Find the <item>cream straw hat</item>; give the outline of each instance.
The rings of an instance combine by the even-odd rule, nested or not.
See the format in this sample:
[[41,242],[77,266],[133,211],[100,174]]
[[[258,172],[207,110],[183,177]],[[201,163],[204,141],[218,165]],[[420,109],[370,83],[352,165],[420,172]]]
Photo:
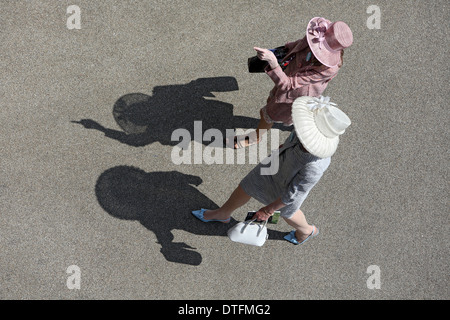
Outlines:
[[292,118],[297,135],[305,149],[310,153],[320,158],[324,158],[331,157],[336,151],[339,141],[339,136],[343,134],[345,130],[351,123],[350,119],[344,112],[337,108],[335,104],[330,102],[330,98],[321,96],[319,98],[304,96],[296,99],[292,106]]

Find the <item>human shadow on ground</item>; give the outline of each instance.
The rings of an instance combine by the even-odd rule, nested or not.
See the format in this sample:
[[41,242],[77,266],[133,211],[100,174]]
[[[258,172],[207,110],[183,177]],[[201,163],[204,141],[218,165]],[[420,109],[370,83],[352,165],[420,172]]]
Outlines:
[[[157,141],[164,145],[176,146],[181,142],[177,139],[172,142],[172,133],[178,129],[185,129],[190,133],[192,140],[202,140],[203,132],[209,129],[218,129],[225,138],[227,129],[243,128],[247,129],[256,128],[259,122],[259,118],[233,115],[233,104],[211,99],[215,97],[212,92],[227,92],[239,90],[237,80],[233,77],[214,77],[212,78],[200,78],[186,84],[161,86],[154,87],[152,96],[141,93],[130,93],[119,98],[112,109],[114,118],[123,131],[106,128],[93,119],[85,119],[71,122],[80,124],[89,129],[95,129],[102,132],[108,137],[128,145],[138,147],[145,146]],[[201,121],[202,133],[196,138],[194,134],[194,121]],[[293,129],[276,123],[273,127],[285,131]],[[212,142],[196,141],[208,145]],[[259,110],[254,112],[259,115]]]
[[[202,261],[202,256],[196,249],[183,242],[174,242],[173,230],[183,230],[197,235],[218,236],[227,236],[227,230],[238,222],[232,218],[230,223],[226,224],[220,223],[203,223],[194,217],[190,212],[201,208],[214,209],[219,207],[214,202],[195,188],[202,183],[202,179],[196,176],[181,173],[176,171],[164,172],[154,172],[148,173],[138,168],[129,166],[118,166],[109,169],[102,173],[97,181],[95,190],[98,201],[102,208],[113,217],[125,220],[137,220],[146,228],[154,233],[161,247],[160,251],[167,261],[191,265],[200,265]],[[282,240],[286,233],[269,229],[269,240]]]

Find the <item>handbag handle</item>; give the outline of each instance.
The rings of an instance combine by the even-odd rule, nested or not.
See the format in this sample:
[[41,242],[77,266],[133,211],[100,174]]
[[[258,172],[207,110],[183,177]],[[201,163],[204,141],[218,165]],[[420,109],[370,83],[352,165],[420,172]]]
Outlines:
[[[244,232],[247,226],[256,221],[257,220],[256,218],[254,219],[249,222],[245,223],[245,226],[241,229],[241,233],[245,233]],[[258,237],[260,233],[265,226],[266,228],[267,222],[267,220],[265,220],[263,225],[262,228],[259,229],[257,233],[257,235]]]

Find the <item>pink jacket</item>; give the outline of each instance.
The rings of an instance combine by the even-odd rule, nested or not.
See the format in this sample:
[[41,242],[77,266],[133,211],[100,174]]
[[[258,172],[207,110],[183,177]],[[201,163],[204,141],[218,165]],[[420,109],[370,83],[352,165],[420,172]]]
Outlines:
[[321,95],[327,86],[328,82],[338,74],[339,67],[328,67],[323,65],[317,66],[312,66],[306,60],[306,56],[310,50],[307,42],[306,37],[295,42],[290,42],[285,45],[289,50],[285,60],[289,59],[295,53],[295,57],[283,72],[280,66],[270,70],[270,66],[266,68],[267,75],[272,79],[275,84],[267,100],[266,112],[273,121],[278,122],[282,122],[288,125],[292,125],[291,114],[291,107],[295,99],[301,96],[308,96],[317,97]]

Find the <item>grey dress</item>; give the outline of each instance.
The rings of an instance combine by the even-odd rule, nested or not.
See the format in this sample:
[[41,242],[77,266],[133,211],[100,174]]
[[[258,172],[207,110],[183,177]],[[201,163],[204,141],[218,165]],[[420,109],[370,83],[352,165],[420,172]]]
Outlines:
[[[280,149],[276,150],[266,159],[259,164],[239,183],[246,193],[266,206],[281,197],[282,201],[286,206],[281,209],[281,217],[289,218],[298,210],[312,188],[320,179],[330,164],[331,158],[320,158],[303,151],[299,140],[294,129],[291,134]],[[275,157],[278,157],[278,166],[274,166],[271,162],[276,161]],[[272,174],[266,174],[272,166]]]

